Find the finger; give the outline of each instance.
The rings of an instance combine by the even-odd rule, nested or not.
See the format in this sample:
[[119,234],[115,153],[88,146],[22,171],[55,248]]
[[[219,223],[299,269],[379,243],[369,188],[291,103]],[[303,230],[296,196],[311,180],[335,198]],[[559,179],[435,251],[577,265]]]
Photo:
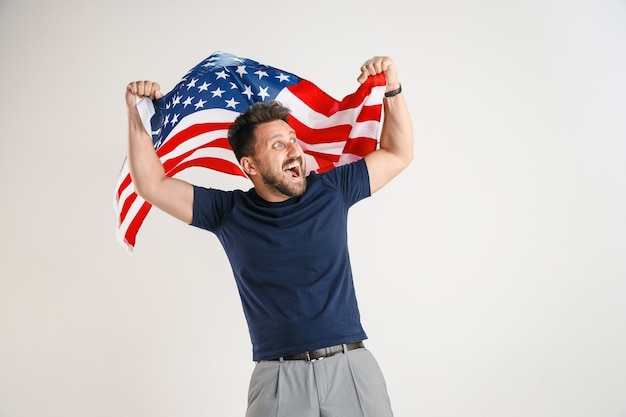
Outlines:
[[361,72],[357,79],[360,83],[362,83],[366,80],[369,75],[372,75],[373,66],[373,59],[371,59],[364,62],[360,69]]
[[360,70],[362,70],[357,78],[357,81],[360,83],[364,83],[368,76],[368,74],[367,70],[363,65]]
[[139,96],[143,96],[144,85],[144,81],[135,81],[130,83],[129,82],[128,89],[132,94]]
[[372,66],[371,64],[373,75],[378,74],[385,71],[387,69],[388,65],[387,60],[388,62],[388,58],[384,56],[376,56],[372,61]]
[[367,71],[368,75],[375,75],[379,73],[383,72],[384,68],[383,67],[383,63],[385,59],[385,57],[379,56],[374,56],[373,58],[367,61],[364,65],[364,66]]
[[129,91],[131,93],[136,95],[137,93],[137,82],[132,82],[127,85],[127,91]]
[[149,93],[150,97],[155,98],[161,98],[163,95],[160,90],[160,86],[158,83],[154,82],[152,83],[151,84],[151,88]]
[[137,90],[137,94],[139,97],[143,97],[150,94],[151,85],[152,83],[151,82],[146,80],[147,81],[138,81],[137,84],[138,88]]
[[382,57],[381,56],[380,67],[381,72],[387,72],[387,71],[393,64],[393,62],[391,58],[386,56]]

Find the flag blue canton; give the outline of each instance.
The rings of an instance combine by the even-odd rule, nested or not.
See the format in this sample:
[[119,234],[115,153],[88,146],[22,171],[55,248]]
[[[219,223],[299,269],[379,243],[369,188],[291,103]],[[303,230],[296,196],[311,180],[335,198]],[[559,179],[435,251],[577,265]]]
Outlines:
[[169,93],[160,99],[155,101],[155,113],[151,120],[153,145],[157,150],[181,120],[195,112],[208,109],[223,109],[241,113],[245,111],[249,106],[257,102],[268,101],[275,99],[279,92],[286,87],[298,83],[301,79],[293,74],[265,65],[253,60],[243,58],[223,52],[216,52],[189,71]]

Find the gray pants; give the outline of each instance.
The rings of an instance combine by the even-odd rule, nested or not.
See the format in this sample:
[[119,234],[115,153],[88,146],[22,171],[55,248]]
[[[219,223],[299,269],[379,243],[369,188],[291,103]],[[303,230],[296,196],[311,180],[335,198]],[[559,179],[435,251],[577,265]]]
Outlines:
[[314,362],[308,362],[303,360],[285,361],[262,361],[256,364],[251,378],[248,399],[248,406],[246,417],[393,417],[391,407],[384,378],[374,357],[367,349],[356,349],[346,353],[342,353]]

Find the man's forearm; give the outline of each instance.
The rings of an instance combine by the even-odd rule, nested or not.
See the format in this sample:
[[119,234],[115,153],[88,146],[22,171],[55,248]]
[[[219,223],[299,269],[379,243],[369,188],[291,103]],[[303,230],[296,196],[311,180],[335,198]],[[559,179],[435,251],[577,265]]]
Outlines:
[[411,118],[403,94],[400,94],[384,99],[384,120],[380,140],[380,148],[392,154],[405,166],[409,164],[413,158],[413,131]]
[[128,149],[129,167],[132,179],[135,187],[135,191],[145,199],[149,201],[150,193],[154,191],[160,180],[165,176],[164,169],[155,151],[150,137],[143,126],[140,116],[136,108],[134,107],[128,109]]

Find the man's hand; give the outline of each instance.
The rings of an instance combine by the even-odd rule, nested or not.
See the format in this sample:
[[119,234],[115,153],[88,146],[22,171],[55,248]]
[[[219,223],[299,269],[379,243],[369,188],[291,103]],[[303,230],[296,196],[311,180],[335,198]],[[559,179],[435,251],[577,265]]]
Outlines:
[[160,90],[160,86],[158,83],[150,81],[136,81],[128,84],[126,91],[126,104],[129,109],[134,108],[136,105],[137,97],[141,98],[144,97],[149,97],[152,99],[158,99],[164,96]]
[[386,90],[389,91],[397,89],[400,85],[399,83],[397,69],[392,59],[386,56],[375,56],[367,61],[360,67],[361,73],[356,80],[360,83],[364,83],[368,76],[375,75],[384,72],[387,86]]

